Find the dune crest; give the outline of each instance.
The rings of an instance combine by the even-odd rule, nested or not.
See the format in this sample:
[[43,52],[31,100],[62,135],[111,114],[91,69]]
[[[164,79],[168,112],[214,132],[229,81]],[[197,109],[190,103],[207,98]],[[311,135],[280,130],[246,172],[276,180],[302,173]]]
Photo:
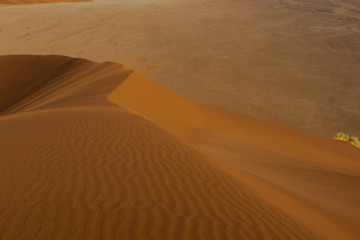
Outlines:
[[0,239],[228,239],[356,239],[358,232],[359,194],[357,190],[360,173],[359,152],[343,144],[230,112],[181,97],[156,84],[139,73],[123,65],[109,62],[100,63],[60,56],[0,56],[0,130],[1,134],[0,183],[2,194],[0,201]]

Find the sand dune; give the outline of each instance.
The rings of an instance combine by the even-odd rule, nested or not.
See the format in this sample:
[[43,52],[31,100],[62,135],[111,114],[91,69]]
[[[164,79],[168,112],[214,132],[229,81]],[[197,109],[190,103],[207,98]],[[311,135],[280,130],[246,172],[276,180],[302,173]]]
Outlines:
[[337,132],[342,131],[360,137],[360,100],[359,62],[360,56],[360,0],[185,0],[180,1],[166,0],[95,0],[89,3],[62,4],[0,5],[0,55],[17,54],[28,54],[43,55],[54,54],[85,58],[96,62],[111,61],[125,63],[172,91],[187,97],[251,116],[330,138]]
[[350,146],[230,112],[181,97],[158,85],[137,72],[123,65],[109,62],[101,63],[59,56],[1,56],[0,61],[0,133],[0,190],[0,239],[241,239],[356,239],[359,235],[359,210],[360,152]]
[[[199,150],[207,154],[279,187],[301,199],[318,211],[330,215],[333,221],[355,233],[360,235],[359,222],[360,207],[358,204],[360,200],[358,189],[360,182],[360,152],[353,147],[346,144],[340,144],[334,141],[284,127],[207,105],[198,103],[179,96],[158,85],[137,72],[132,72],[125,82],[109,95],[109,100],[125,108],[150,120]],[[282,204],[282,200],[276,199],[274,204]],[[264,189],[260,187],[259,191],[263,193]],[[330,232],[326,227],[323,232]],[[298,216],[299,212],[293,213]],[[315,220],[312,224],[317,224]],[[151,93],[148,89],[152,89]]]

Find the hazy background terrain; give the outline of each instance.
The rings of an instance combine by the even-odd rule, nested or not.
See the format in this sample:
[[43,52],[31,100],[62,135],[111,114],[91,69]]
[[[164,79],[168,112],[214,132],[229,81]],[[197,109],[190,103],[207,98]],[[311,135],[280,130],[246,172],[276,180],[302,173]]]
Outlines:
[[272,0],[242,1],[220,0],[187,0],[183,1],[161,0],[99,0],[95,3],[73,3],[71,9],[64,4],[48,5],[0,6],[0,55],[9,54],[59,54],[85,58],[97,61],[113,61],[128,64],[162,85],[182,95],[201,101],[324,136],[331,137],[337,130],[360,136],[360,128],[358,124],[360,120],[360,4],[355,1],[325,0],[280,1]]

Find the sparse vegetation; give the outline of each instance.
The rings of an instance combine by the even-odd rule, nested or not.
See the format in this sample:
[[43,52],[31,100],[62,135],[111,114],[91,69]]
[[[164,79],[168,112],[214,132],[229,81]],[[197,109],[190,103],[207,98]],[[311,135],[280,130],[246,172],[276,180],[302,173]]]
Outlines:
[[337,133],[334,137],[335,141],[336,140],[347,142],[353,145],[358,148],[360,148],[360,143],[358,138],[354,136],[350,137],[350,136],[342,132]]

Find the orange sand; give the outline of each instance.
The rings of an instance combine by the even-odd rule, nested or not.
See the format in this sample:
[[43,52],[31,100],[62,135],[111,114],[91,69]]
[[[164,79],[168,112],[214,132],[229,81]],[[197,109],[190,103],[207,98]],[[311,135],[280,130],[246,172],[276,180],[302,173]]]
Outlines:
[[352,146],[245,116],[193,101],[175,94],[125,66],[114,63],[99,63],[59,56],[1,56],[0,61],[0,153],[0,239],[247,239],[355,239],[359,237],[360,194],[358,188],[360,181],[360,152]]
[[96,0],[92,2],[66,4],[0,5],[0,55],[28,54],[39,55],[64,55],[88,59],[97,62],[109,61],[127,63],[161,85],[172,91],[195,100],[237,112],[329,138],[340,131],[356,136],[360,136],[360,93],[359,68],[360,50],[360,0],[191,0],[181,1],[159,0]]

